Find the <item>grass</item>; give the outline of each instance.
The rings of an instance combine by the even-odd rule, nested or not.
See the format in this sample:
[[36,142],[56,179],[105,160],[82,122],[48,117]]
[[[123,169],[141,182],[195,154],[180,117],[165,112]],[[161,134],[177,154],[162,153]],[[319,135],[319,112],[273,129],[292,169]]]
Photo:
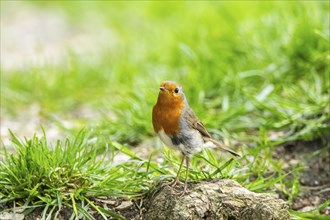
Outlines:
[[[0,161],[0,182],[2,186],[0,193],[0,203],[3,204],[24,207],[24,212],[28,213],[32,210],[39,207],[43,208],[42,215],[44,219],[56,218],[65,207],[70,207],[73,211],[71,218],[77,218],[83,216],[88,219],[93,219],[90,210],[96,211],[105,219],[110,216],[120,219],[124,217],[110,210],[106,210],[96,204],[93,199],[99,196],[108,196],[112,198],[123,198],[130,199],[139,198],[147,193],[149,189],[155,186],[155,181],[175,176],[179,166],[180,160],[171,150],[166,150],[164,156],[165,162],[160,164],[140,158],[128,148],[120,144],[102,138],[92,141],[85,132],[81,132],[72,140],[67,138],[64,143],[58,141],[54,147],[47,142],[46,135],[39,139],[36,135],[32,139],[21,141],[12,133],[13,144],[17,154],[9,154],[4,147],[5,161]],[[232,159],[226,161],[220,157],[215,157],[214,152],[205,149],[201,154],[193,159],[190,175],[190,181],[215,178],[229,178],[236,179],[242,182],[249,182],[249,177],[254,167],[244,166],[239,166],[239,162]],[[258,183],[259,179],[255,183],[259,186],[255,188],[255,184],[246,184],[249,189],[256,191],[263,191],[285,176],[280,174],[275,180],[270,178],[264,179],[262,184]],[[130,160],[119,163],[112,162],[116,153],[121,152],[130,156]],[[169,164],[173,166],[175,170],[169,169]]]
[[57,217],[62,208],[66,206],[72,208],[74,212],[73,215],[78,217],[81,214],[85,214],[85,217],[91,218],[88,209],[95,209],[103,216],[106,214],[117,218],[119,215],[110,211],[103,210],[102,207],[98,207],[89,199],[102,195],[116,197],[141,196],[148,187],[148,179],[137,174],[141,168],[138,164],[127,162],[119,164],[115,167],[105,166],[105,164],[113,159],[111,155],[99,157],[100,152],[105,153],[114,147],[105,140],[96,140],[93,144],[83,131],[72,140],[67,139],[63,144],[59,140],[54,147],[47,143],[46,135],[39,139],[36,135],[30,140],[20,141],[16,136],[12,135],[13,143],[16,148],[17,154],[12,156],[5,151],[6,162],[0,162],[0,176],[2,188],[0,194],[0,203],[5,204],[12,203],[20,206],[24,206],[26,212],[37,207],[44,207],[43,212],[43,219],[47,216],[48,219]]
[[[83,217],[89,219],[94,219],[92,212],[96,212],[105,219],[112,217],[118,219],[125,219],[120,214],[100,206],[96,202],[95,198],[107,196],[113,198],[137,199],[142,197],[161,180],[174,177],[179,167],[180,159],[171,149],[165,149],[164,163],[154,163],[151,157],[147,160],[140,157],[127,147],[103,138],[91,139],[88,133],[82,131],[73,139],[67,139],[63,142],[59,141],[53,146],[47,142],[46,136],[39,138],[35,136],[31,139],[20,140],[12,133],[12,141],[17,154],[9,154],[4,147],[5,161],[0,161],[0,182],[2,186],[0,193],[0,204],[14,207],[23,206],[25,215],[37,208],[42,208],[42,219],[49,219],[55,218],[68,207],[73,210],[70,218],[74,219]],[[271,157],[263,158],[257,157],[250,163],[246,161],[254,152],[247,153],[243,158],[236,160],[226,158],[209,149],[205,149],[192,159],[189,181],[199,181],[204,179],[229,178],[236,180],[252,191],[274,193],[274,185],[278,184],[284,188],[289,187],[289,189],[281,190],[290,196],[295,196],[298,192],[297,181],[285,182],[285,178],[289,173],[284,172],[277,161],[271,161]],[[327,219],[316,213],[326,208],[328,201],[318,208],[309,213],[302,213],[291,210],[290,212],[294,219],[310,219],[316,216],[320,219]],[[118,152],[128,155],[131,159],[118,163],[113,160]],[[260,153],[261,149],[252,149]],[[291,174],[300,170],[294,169]],[[184,171],[180,178],[184,178]],[[6,208],[4,212],[11,210]],[[293,183],[294,187],[289,185]]]
[[[111,32],[111,39],[100,45],[95,38],[90,40],[102,49],[96,54],[82,56],[69,50],[67,59],[60,64],[31,65],[25,68],[1,69],[1,115],[15,120],[22,117],[18,122],[24,124],[28,115],[21,109],[29,109],[33,103],[42,109],[35,114],[48,126],[54,126],[72,138],[48,144],[46,134],[42,138],[34,137],[22,141],[12,134],[13,143],[6,146],[2,144],[1,153],[5,158],[0,167],[0,179],[6,187],[0,190],[0,201],[33,208],[43,206],[45,219],[49,213],[54,215],[65,206],[73,208],[75,216],[83,215],[91,219],[87,210],[92,209],[105,216],[118,214],[105,210],[93,203],[93,198],[101,195],[130,198],[142,196],[157,180],[174,176],[179,164],[180,158],[170,150],[165,150],[162,164],[153,161],[161,155],[156,153],[149,160],[134,153],[132,147],[142,144],[153,135],[151,123],[151,109],[157,98],[158,86],[161,81],[171,79],[181,83],[191,106],[215,138],[239,141],[244,158],[237,160],[232,160],[212,150],[206,150],[194,157],[189,178],[193,180],[228,177],[236,180],[251,190],[257,192],[271,192],[280,191],[285,194],[290,202],[300,194],[299,176],[302,169],[299,165],[291,171],[283,170],[284,161],[272,158],[275,147],[292,141],[304,141],[320,139],[328,146],[330,104],[329,31],[329,3],[324,1],[286,2],[167,2],[134,2],[129,4],[121,2],[66,2],[46,1],[22,3],[22,7],[31,7],[36,10],[60,10],[66,21],[76,31],[84,25],[97,25]],[[311,219],[321,215],[317,209],[307,213],[290,211],[294,219]],[[118,164],[112,162],[114,156],[120,152],[127,154],[131,160]],[[12,7],[11,2],[1,2],[2,9]],[[152,142],[153,152],[160,152],[157,142]],[[83,109],[92,112],[91,116],[82,114]],[[293,180],[286,180],[287,175],[293,175]],[[17,154],[10,154],[9,150],[14,148]],[[68,127],[63,121],[71,121]],[[83,127],[87,132],[80,132]],[[13,130],[17,135],[21,132]]]
[[323,210],[330,205],[330,200],[329,200],[327,201],[318,207],[308,212],[299,212],[292,210],[290,210],[290,213],[292,217],[292,219],[303,220],[313,219],[318,220],[324,220],[328,219],[328,216],[319,214],[321,210]]

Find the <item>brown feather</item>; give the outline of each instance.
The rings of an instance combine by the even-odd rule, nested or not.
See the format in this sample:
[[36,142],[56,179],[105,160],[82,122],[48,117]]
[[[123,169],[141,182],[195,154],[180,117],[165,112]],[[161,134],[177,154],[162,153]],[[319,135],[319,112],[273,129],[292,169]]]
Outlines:
[[187,122],[190,127],[197,130],[201,133],[203,137],[206,137],[211,138],[211,136],[208,132],[203,124],[198,118],[195,114],[191,109],[192,108],[187,108],[186,112],[184,116]]
[[191,128],[198,130],[201,134],[205,142],[210,141],[221,149],[226,151],[236,156],[240,156],[241,155],[232,150],[227,148],[211,138],[211,136],[208,132],[203,124],[198,118],[193,111],[189,108],[188,107],[186,114],[185,113],[185,118]]
[[168,93],[164,92],[160,92],[158,98],[157,102],[153,108],[152,115],[152,121],[155,132],[159,132],[160,130],[164,130],[164,132],[168,135],[173,135],[179,132],[179,122],[181,115],[182,110],[184,106],[181,96],[174,96]]
[[238,153],[230,149],[229,149],[218,142],[211,138],[204,138],[203,137],[204,141],[209,141],[216,145],[217,146],[221,149],[230,153],[235,156],[241,157],[242,156]]

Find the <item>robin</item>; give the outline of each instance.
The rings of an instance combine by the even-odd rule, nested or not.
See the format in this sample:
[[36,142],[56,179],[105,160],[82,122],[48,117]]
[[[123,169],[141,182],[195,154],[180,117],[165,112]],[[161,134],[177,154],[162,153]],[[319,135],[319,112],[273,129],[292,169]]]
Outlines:
[[167,146],[174,149],[178,149],[183,153],[183,157],[181,161],[175,180],[169,184],[173,187],[178,184],[183,184],[179,181],[179,177],[184,160],[186,160],[186,169],[184,187],[183,193],[187,192],[187,176],[188,178],[190,160],[194,154],[201,151],[205,147],[212,147],[217,146],[226,151],[236,156],[241,156],[237,153],[224,147],[216,141],[211,138],[211,136],[206,129],[203,124],[198,118],[189,106],[182,88],[178,83],[170,81],[165,81],[160,84],[160,89],[157,101],[153,108],[152,115],[152,121],[154,130],[158,135],[162,142]]

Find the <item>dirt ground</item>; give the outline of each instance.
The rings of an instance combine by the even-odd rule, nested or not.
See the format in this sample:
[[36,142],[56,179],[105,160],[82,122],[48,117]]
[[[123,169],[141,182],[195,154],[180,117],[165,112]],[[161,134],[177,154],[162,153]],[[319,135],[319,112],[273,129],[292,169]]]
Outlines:
[[[291,207],[293,210],[306,211],[313,209],[330,199],[330,146],[328,140],[317,139],[313,141],[299,142],[300,141],[291,142],[277,148],[274,154],[274,158],[282,158],[286,163],[287,170],[291,168],[298,163],[304,166],[304,168],[299,178],[299,180],[301,187],[299,195],[293,199]],[[330,215],[330,206],[324,210],[324,214]],[[287,196],[280,194],[281,199],[288,200]],[[292,178],[289,175],[288,178]]]

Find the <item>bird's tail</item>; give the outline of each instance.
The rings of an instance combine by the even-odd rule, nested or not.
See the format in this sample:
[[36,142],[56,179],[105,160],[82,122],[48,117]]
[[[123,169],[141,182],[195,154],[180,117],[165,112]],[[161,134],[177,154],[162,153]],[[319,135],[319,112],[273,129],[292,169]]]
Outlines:
[[211,142],[223,150],[228,152],[235,156],[241,157],[242,156],[238,153],[232,150],[227,148],[221,144],[214,140],[210,138],[206,138],[208,139],[206,140]]

